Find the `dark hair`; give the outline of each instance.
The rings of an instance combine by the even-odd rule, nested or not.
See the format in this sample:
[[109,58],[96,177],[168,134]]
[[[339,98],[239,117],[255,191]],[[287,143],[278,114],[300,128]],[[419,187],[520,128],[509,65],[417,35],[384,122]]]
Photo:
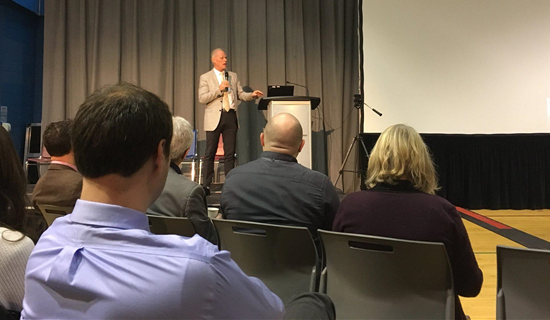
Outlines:
[[73,122],[71,137],[76,165],[83,176],[89,178],[96,178],[115,173],[127,178],[138,171],[150,158],[156,154],[158,145],[161,140],[166,140],[164,155],[169,156],[172,133],[172,117],[167,105],[154,94],[134,85],[126,83],[119,83],[102,88],[90,95],[80,107]]
[[70,127],[72,123],[72,120],[69,119],[65,120],[51,123],[47,126],[44,132],[43,138],[43,142],[46,149],[51,156],[62,156],[67,154],[71,152],[71,142]]
[[22,165],[17,155],[12,141],[8,132],[0,125],[0,224],[14,230],[23,231],[23,224],[25,217],[25,207],[27,203],[26,188],[26,183],[25,176]]

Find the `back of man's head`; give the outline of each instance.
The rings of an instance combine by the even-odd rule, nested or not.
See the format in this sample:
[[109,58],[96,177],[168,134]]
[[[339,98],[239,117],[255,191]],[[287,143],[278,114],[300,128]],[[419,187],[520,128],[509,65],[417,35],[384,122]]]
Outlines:
[[164,155],[168,158],[172,133],[172,117],[167,105],[154,94],[134,85],[123,83],[119,83],[101,89],[90,95],[80,107],[72,127],[72,141],[76,164],[81,174],[87,178],[97,178],[110,174],[118,174],[124,177],[129,177],[135,173],[152,157],[156,155],[160,141],[165,140]]
[[287,113],[280,113],[269,120],[265,127],[261,137],[263,143],[264,151],[271,151],[288,154],[292,155],[296,157],[301,150],[304,142],[302,138],[303,134],[301,125],[298,119],[292,115]]
[[44,132],[43,138],[43,142],[44,146],[50,155],[56,157],[60,157],[66,155],[70,153],[72,149],[71,144],[71,129],[72,120],[69,119],[65,120],[51,123],[47,126]]
[[172,141],[170,147],[170,160],[178,165],[177,161],[180,161],[182,158],[190,148],[192,144],[194,138],[194,134],[193,129],[190,123],[185,119],[181,117],[177,116],[173,118],[173,136]]

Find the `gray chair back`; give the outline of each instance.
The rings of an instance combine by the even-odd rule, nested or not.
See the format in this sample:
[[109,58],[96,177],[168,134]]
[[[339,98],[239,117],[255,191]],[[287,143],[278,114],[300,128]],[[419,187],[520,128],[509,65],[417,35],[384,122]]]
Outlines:
[[53,221],[59,217],[69,214],[73,211],[73,207],[64,207],[52,205],[41,204],[37,204],[36,206],[43,216],[49,227],[53,222]]
[[171,217],[165,216],[147,215],[149,222],[150,231],[155,234],[173,234],[188,237],[193,237],[196,233],[194,226],[190,220],[186,217]]
[[326,255],[326,267],[322,273],[320,291],[328,294],[335,304],[337,317],[341,319],[454,319],[455,296],[451,268],[444,245],[440,243],[400,240],[396,239],[318,230]]
[[543,250],[497,246],[497,309],[496,316],[497,320],[502,319],[550,319],[550,250]]
[[212,219],[218,233],[218,238],[221,250],[227,250],[231,252],[231,257],[247,275],[256,277],[263,281],[265,285],[285,302],[295,293],[312,291],[315,287],[317,255],[313,240],[307,228],[303,227],[285,226],[232,220]]

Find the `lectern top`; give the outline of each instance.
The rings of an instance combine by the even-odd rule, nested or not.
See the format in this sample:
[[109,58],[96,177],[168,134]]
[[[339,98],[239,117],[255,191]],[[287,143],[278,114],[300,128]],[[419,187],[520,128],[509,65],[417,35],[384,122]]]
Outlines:
[[269,97],[260,99],[259,103],[258,104],[258,110],[267,110],[268,104],[272,101],[310,101],[311,103],[311,110],[314,110],[320,103],[321,98],[317,97],[297,96],[283,96],[281,97]]

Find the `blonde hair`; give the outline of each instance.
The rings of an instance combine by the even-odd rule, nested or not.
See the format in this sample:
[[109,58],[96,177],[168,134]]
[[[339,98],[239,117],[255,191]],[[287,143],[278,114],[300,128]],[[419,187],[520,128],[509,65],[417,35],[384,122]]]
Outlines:
[[185,152],[191,147],[194,136],[193,129],[189,122],[181,117],[177,116],[172,118],[173,124],[173,135],[170,147],[170,158],[171,162],[174,162],[182,157]]
[[416,189],[429,194],[435,194],[435,191],[439,189],[437,179],[433,162],[427,147],[418,133],[414,128],[403,124],[397,124],[388,128],[381,134],[372,151],[369,159],[366,184],[368,188],[372,188],[379,183],[396,184],[398,180],[406,179],[411,182]]

